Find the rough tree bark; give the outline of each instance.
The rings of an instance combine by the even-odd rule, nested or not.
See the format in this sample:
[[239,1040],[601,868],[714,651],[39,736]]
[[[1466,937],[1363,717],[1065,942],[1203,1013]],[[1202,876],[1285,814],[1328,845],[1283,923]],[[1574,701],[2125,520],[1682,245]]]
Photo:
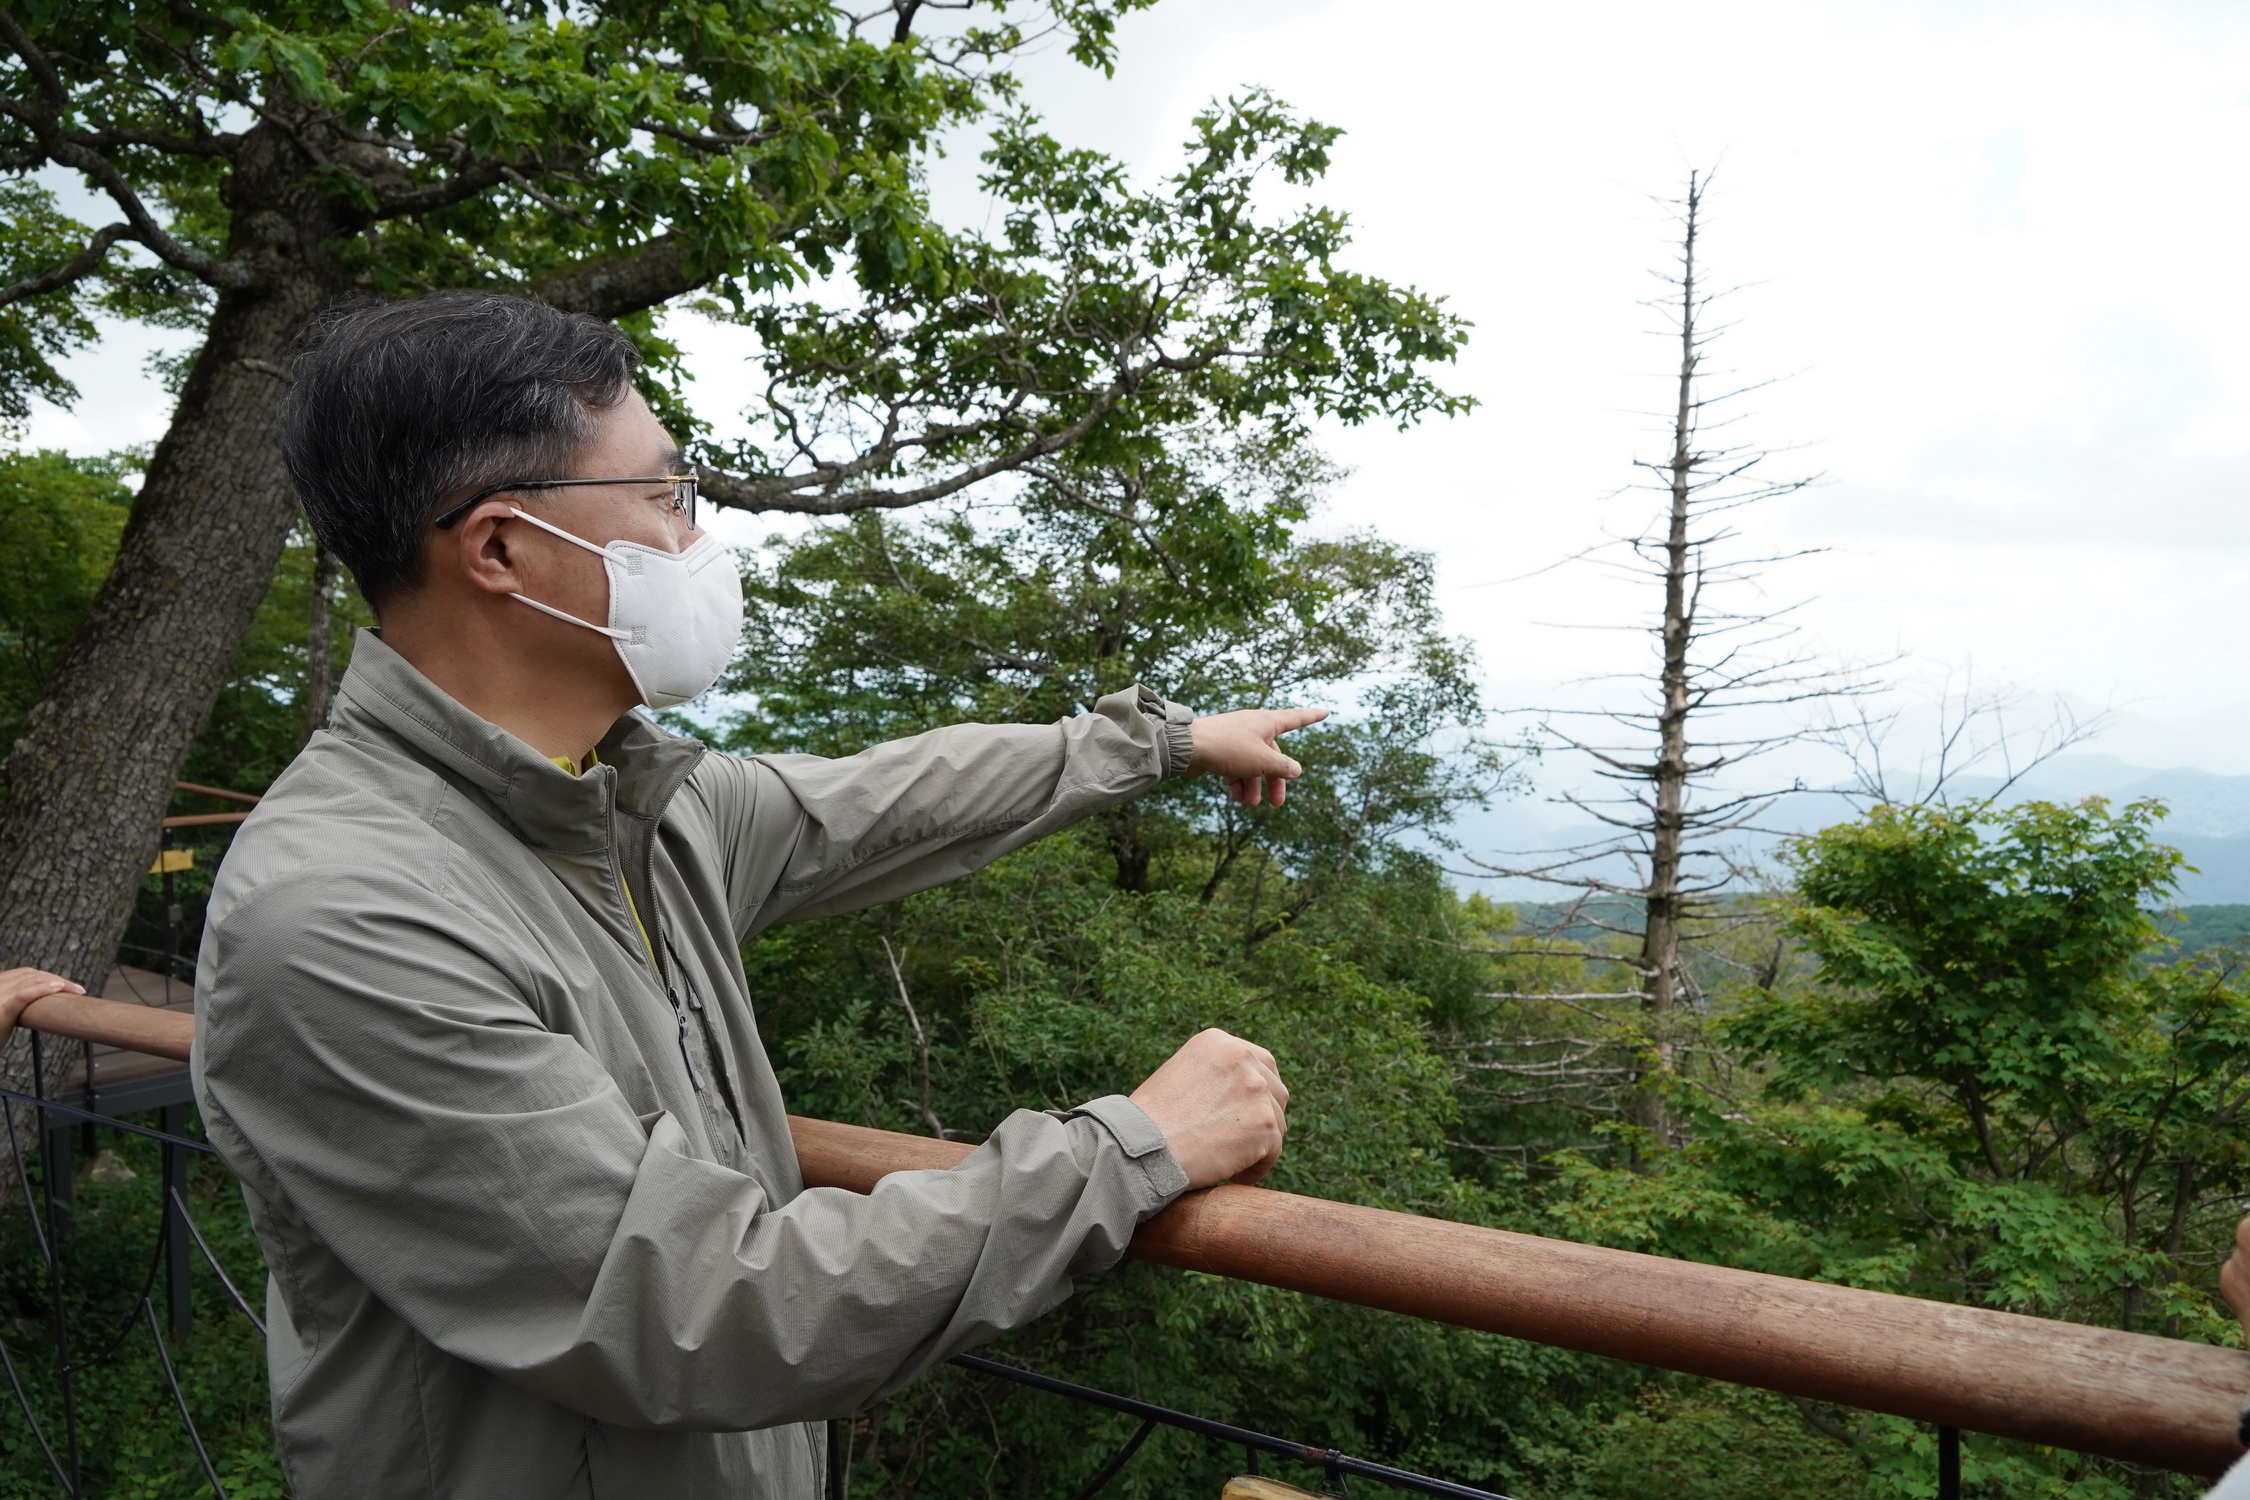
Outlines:
[[[254,287],[221,292],[207,334],[134,504],[114,565],[5,764],[6,802],[0,809],[0,960],[54,970],[98,991],[130,915],[140,879],[156,850],[172,782],[225,681],[238,645],[272,577],[296,510],[275,438],[280,366],[300,328],[339,287],[320,264],[318,243],[333,228],[297,201],[287,216],[271,211],[273,195],[297,190],[310,165],[280,132],[260,127],[236,163],[233,227],[236,253],[260,269]],[[76,1062],[76,1048],[47,1049],[48,1084],[58,1084]],[[21,1079],[29,1066],[26,1053],[8,1070]]]

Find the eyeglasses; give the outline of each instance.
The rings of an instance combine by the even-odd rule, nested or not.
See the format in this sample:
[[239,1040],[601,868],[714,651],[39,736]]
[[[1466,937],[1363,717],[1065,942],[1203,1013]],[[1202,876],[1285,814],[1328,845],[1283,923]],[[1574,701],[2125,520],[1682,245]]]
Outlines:
[[671,515],[684,518],[689,531],[696,527],[698,503],[698,478],[692,474],[614,478],[586,478],[516,481],[489,486],[436,518],[433,524],[437,529],[449,529],[475,506],[490,497],[507,492],[592,486],[664,484],[670,487],[669,507]]

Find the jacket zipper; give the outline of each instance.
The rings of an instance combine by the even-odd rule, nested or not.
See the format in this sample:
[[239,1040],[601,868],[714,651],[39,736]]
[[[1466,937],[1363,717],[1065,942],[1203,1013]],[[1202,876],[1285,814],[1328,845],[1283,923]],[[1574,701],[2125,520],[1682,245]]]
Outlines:
[[659,947],[662,936],[660,919],[652,931],[651,918],[657,917],[653,886],[653,839],[650,850],[643,862],[643,894],[649,902],[649,913],[644,914],[632,891],[630,881],[620,862],[616,870],[617,881],[656,978],[674,1012],[677,1041],[686,1073],[692,1088],[700,1094],[705,1090],[704,1081],[695,1063],[689,1037],[689,1021]]
[[[680,984],[686,992],[688,1006],[696,1013],[697,1025],[720,1095],[739,1138],[746,1141],[747,1135],[730,1077],[710,1025],[708,1012],[698,991],[666,934],[659,931],[658,940],[671,957]],[[684,1045],[685,1014],[681,1018]]]

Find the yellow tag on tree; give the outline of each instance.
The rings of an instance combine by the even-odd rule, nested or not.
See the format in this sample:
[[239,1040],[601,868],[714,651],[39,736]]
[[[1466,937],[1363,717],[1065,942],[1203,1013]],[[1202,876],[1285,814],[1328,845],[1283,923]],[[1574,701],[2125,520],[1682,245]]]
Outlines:
[[153,874],[174,873],[192,868],[194,863],[194,849],[161,850],[148,873]]

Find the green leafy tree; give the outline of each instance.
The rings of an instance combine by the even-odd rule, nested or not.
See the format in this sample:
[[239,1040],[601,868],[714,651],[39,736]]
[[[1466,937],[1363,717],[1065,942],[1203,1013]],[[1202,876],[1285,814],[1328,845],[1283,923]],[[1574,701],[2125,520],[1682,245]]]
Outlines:
[[[1550,1217],[1563,1234],[1748,1268],[2209,1341],[2237,1339],[2213,1276],[2250,1181],[2241,1125],[2250,1100],[2250,995],[2227,957],[2170,962],[2152,910],[2168,892],[2181,857],[2155,840],[2158,803],[1886,808],[1799,842],[1789,925],[1815,962],[1813,973],[1753,993],[1719,1018],[1719,1031],[1749,1065],[1737,1094],[1683,1086],[1674,1099],[1690,1138],[1637,1173],[1567,1157]],[[1997,1494],[2193,1494],[2191,1483],[1981,1440],[1970,1445],[1970,1473]],[[1797,1415],[1847,1448],[1865,1468],[1868,1493],[1919,1494],[1928,1470],[1911,1424],[1799,1405]]]
[[[612,0],[587,6],[316,0],[217,10],[138,0],[90,8],[38,0],[0,10],[0,173],[10,184],[12,282],[0,287],[0,369],[24,392],[64,394],[52,361],[111,315],[190,329],[200,338],[106,582],[9,755],[0,830],[0,952],[87,977],[107,963],[169,789],[270,583],[294,513],[273,440],[275,397],[306,320],[342,298],[461,286],[511,288],[625,323],[651,355],[648,394],[691,438],[700,430],[658,315],[689,306],[752,328],[765,381],[758,440],[701,450],[709,492],[724,504],[823,512],[905,505],[957,493],[1079,447],[1146,450],[1150,422],[1190,416],[1287,430],[1321,415],[1402,420],[1456,405],[1422,371],[1457,348],[1463,329],[1433,301],[1343,268],[1344,223],[1324,209],[1270,210],[1271,188],[1298,196],[1324,168],[1334,133],[1255,95],[1209,112],[1174,179],[1144,191],[1106,158],[1062,149],[1013,108],[1009,57],[1048,38],[1097,69],[1109,66],[1116,18],[1142,0],[930,6],[904,0],[860,14],[821,0],[724,0],[699,7]],[[1005,208],[993,237],[949,233],[929,215],[922,170],[939,141],[967,125],[990,126],[989,185]],[[75,226],[43,174],[76,174],[113,222]]]
[[1359,700],[1351,722],[1291,737],[1310,773],[1284,808],[1249,814],[1202,785],[1172,786],[1102,819],[1122,888],[1142,892],[1165,880],[1192,880],[1207,904],[1231,881],[1262,889],[1244,915],[1246,939],[1268,937],[1354,868],[1411,832],[1438,837],[1455,812],[1501,784],[1504,763],[1469,735],[1481,717],[1468,652],[1439,628],[1430,560],[1363,533],[1320,537],[1302,531],[1333,471],[1301,436],[1266,432],[1231,442],[1195,426],[1164,432],[1154,452],[1101,463],[1085,452],[1035,466],[1014,505],[998,516],[964,510],[924,525],[872,514],[770,544],[748,569],[746,645],[726,685],[749,702],[729,729],[737,747],[837,753],[942,722],[1056,718],[1137,681],[1204,710],[1318,700],[1341,689]]

